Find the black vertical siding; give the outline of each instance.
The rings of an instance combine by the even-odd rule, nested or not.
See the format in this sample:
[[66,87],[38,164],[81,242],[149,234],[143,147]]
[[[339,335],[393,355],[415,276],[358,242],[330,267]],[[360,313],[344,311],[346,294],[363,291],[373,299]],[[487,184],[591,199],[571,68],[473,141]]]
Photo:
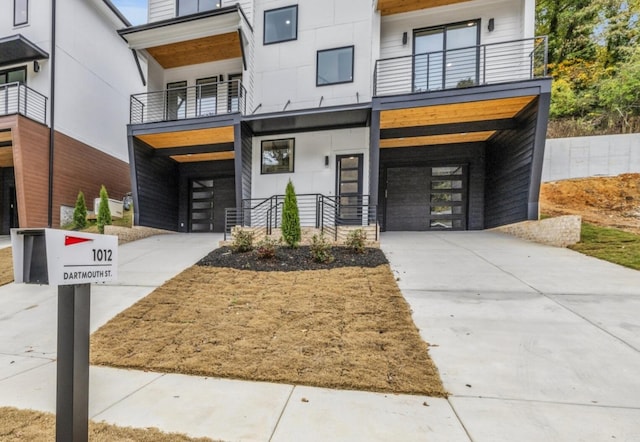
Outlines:
[[487,143],[486,152],[485,221],[486,229],[498,226],[528,220],[528,207],[529,191],[532,175],[532,165],[537,117],[537,99],[518,116],[518,128],[501,132],[494,138]]
[[133,207],[138,213],[138,225],[170,230],[178,230],[178,171],[176,163],[167,157],[153,155],[154,150],[139,140],[133,139],[133,146],[135,161],[135,178],[138,207]]
[[14,172],[14,168],[0,168],[0,234],[9,234],[10,224],[10,188],[15,185]]
[[241,131],[242,155],[242,194],[241,199],[250,199],[252,192],[252,142],[253,134],[248,124],[242,123]]
[[235,207],[234,160],[224,160],[220,161],[214,161],[190,163],[183,163],[179,165],[179,231],[188,231],[190,220],[190,212],[189,208],[190,200],[190,182],[194,179],[214,179],[214,230],[222,232],[224,229],[224,208]]
[[481,143],[465,144],[380,149],[380,176],[378,205],[384,215],[386,209],[385,205],[386,173],[387,168],[421,166],[456,165],[468,165],[469,171],[468,183],[469,187],[468,200],[468,221],[467,225],[469,230],[480,230],[484,228],[484,190],[485,178],[484,174],[485,162],[485,144]]

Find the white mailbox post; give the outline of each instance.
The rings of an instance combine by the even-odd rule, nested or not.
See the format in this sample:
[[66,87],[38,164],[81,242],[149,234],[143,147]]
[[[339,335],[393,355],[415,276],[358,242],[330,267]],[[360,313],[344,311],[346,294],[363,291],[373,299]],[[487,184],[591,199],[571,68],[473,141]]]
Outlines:
[[56,396],[56,441],[88,441],[89,338],[90,332],[90,284],[117,281],[118,239],[114,236],[50,229],[11,229],[11,236],[15,283],[58,285],[57,391]]

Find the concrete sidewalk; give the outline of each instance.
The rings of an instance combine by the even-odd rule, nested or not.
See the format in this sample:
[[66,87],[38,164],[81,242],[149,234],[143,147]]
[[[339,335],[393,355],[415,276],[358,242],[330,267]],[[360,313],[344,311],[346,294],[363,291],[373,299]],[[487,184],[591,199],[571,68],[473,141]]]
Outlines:
[[[347,391],[91,367],[90,417],[124,426],[149,427],[224,440],[286,441],[293,440],[441,441],[640,440],[640,318],[640,273],[561,249],[542,246],[491,232],[451,232],[443,233],[385,233],[381,243],[399,279],[400,288],[413,309],[414,319],[424,338],[432,344],[431,353],[451,394],[448,400],[416,396]],[[56,289],[12,284],[0,288],[0,404],[49,411],[55,411]],[[119,284],[92,287],[92,331],[213,249],[221,235],[160,235],[120,246]]]

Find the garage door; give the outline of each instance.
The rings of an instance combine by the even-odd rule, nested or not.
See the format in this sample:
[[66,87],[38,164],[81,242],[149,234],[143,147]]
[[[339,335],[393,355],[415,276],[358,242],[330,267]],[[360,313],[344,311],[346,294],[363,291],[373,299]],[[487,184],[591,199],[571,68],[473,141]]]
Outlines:
[[386,172],[386,188],[385,227],[387,231],[463,230],[467,227],[467,167],[459,165],[432,167],[406,167],[388,168]]

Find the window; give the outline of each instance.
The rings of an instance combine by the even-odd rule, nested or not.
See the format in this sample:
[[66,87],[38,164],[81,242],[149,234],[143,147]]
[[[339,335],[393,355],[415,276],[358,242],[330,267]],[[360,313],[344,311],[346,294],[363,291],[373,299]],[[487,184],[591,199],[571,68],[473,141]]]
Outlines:
[[28,0],[14,0],[14,26],[23,25],[28,23]]
[[261,150],[261,156],[262,160],[261,173],[263,174],[282,173],[290,173],[294,172],[294,139],[284,139],[280,140],[269,140],[262,141]]
[[227,112],[239,112],[242,96],[242,74],[230,74],[228,77],[228,105]]
[[317,74],[316,85],[318,86],[342,83],[353,82],[353,72],[354,50],[353,46],[326,50],[317,52]]
[[197,98],[198,116],[216,115],[217,111],[218,79],[217,75],[209,78],[199,79],[196,81],[197,89]]
[[264,12],[264,45],[294,40],[297,40],[297,5],[270,10]]
[[192,14],[216,9],[221,8],[222,4],[222,0],[178,0],[177,5],[177,15],[180,16]]
[[15,82],[26,83],[26,67],[22,66],[24,67],[10,69],[8,70],[0,71],[0,84],[14,83]]

